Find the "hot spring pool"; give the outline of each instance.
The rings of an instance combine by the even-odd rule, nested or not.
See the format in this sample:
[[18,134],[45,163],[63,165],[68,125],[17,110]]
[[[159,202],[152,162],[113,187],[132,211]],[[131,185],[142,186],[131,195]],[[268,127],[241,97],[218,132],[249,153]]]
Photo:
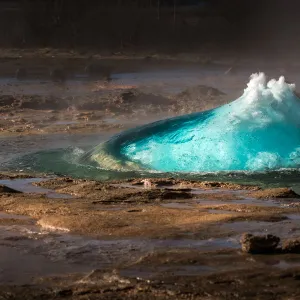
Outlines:
[[265,74],[260,73],[252,75],[247,87],[241,97],[232,102],[212,110],[185,115],[156,122],[122,132],[91,149],[81,149],[76,147],[36,152],[14,159],[5,165],[6,169],[36,171],[85,178],[104,180],[120,179],[132,177],[180,177],[203,180],[230,181],[246,183],[273,185],[297,185],[299,177],[300,157],[300,100],[294,93],[295,85],[286,83],[284,77],[267,82]]

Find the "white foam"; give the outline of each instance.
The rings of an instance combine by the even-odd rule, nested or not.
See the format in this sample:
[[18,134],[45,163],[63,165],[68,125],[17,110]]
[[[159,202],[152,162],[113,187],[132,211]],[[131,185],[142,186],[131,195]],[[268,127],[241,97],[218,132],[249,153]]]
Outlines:
[[289,122],[291,121],[297,124],[300,124],[300,100],[294,95],[295,88],[295,84],[290,84],[286,82],[284,77],[282,75],[278,80],[272,79],[268,82],[265,73],[255,73],[257,74],[252,74],[243,95],[237,100],[228,105],[232,108],[231,115],[231,120],[233,124],[244,122],[246,122],[251,126],[263,127],[272,122]]

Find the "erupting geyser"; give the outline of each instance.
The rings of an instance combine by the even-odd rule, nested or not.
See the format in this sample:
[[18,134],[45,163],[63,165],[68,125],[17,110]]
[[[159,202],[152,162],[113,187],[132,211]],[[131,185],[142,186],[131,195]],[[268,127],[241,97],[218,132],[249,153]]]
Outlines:
[[124,132],[97,147],[89,154],[90,158],[104,168],[117,169],[142,169],[162,171],[189,172],[246,170],[252,171],[300,167],[300,100],[294,93],[295,85],[286,83],[284,77],[280,77],[278,81],[274,80],[267,81],[264,73],[253,74],[243,95],[238,99],[230,103],[212,110],[173,118],[160,121]]

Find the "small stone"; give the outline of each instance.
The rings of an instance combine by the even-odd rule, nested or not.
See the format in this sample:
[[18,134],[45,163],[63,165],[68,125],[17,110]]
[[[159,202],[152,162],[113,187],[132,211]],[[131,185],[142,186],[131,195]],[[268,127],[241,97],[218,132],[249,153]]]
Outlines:
[[283,242],[282,248],[283,252],[288,253],[293,253],[300,254],[300,239],[288,239]]
[[280,241],[279,237],[273,235],[257,236],[247,233],[246,233],[242,235],[240,242],[241,242],[242,250],[244,252],[254,254],[265,254],[274,253]]
[[150,180],[146,179],[142,180],[143,184],[144,182],[144,187],[147,188],[152,188],[153,186]]

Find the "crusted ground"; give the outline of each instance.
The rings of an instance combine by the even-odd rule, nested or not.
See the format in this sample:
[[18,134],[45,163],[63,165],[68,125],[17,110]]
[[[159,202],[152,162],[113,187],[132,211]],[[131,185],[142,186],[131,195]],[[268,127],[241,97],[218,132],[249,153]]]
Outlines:
[[[254,193],[258,193],[257,188],[231,184],[188,181],[169,179],[151,180],[147,179],[135,181],[102,182],[76,179],[63,177],[48,179],[35,184],[41,187],[52,189],[59,198],[38,194],[17,193],[4,189],[0,190],[0,210],[9,214],[0,215],[2,233],[0,251],[7,246],[19,248],[30,256],[22,258],[33,262],[42,255],[45,259],[62,264],[67,264],[72,271],[74,261],[84,267],[91,266],[89,272],[65,272],[54,276],[44,275],[36,276],[30,284],[12,286],[0,281],[0,297],[5,299],[175,299],[296,299],[300,296],[299,285],[299,261],[297,233],[299,221],[287,217],[299,215],[299,206],[281,205],[298,199],[270,198],[266,199],[254,198]],[[280,237],[285,251],[271,255],[254,255],[242,253],[238,240],[244,231],[257,232],[255,231],[269,232],[270,230]],[[29,234],[6,235],[4,233],[19,228],[29,228]],[[4,173],[1,178],[16,178],[17,174]],[[45,273],[50,266],[42,260],[41,265]],[[17,265],[11,265],[12,270],[18,269],[22,275],[22,267]],[[270,191],[266,194],[277,195],[278,190]],[[111,246],[107,245],[107,241],[112,241]],[[39,235],[38,228],[44,231]],[[25,220],[21,215],[28,216]]]
[[[161,237],[173,235],[183,235],[187,232],[197,232],[197,236],[208,236],[213,225],[220,223],[247,220],[269,221],[274,222],[286,219],[285,214],[297,212],[299,208],[262,205],[258,205],[247,200],[246,205],[243,201],[247,195],[247,190],[238,193],[234,191],[228,193],[233,187],[241,189],[241,186],[214,183],[178,181],[174,182],[166,188],[159,186],[149,188],[139,187],[123,183],[90,181],[67,178],[56,178],[35,183],[40,186],[53,189],[62,197],[72,194],[73,198],[63,199],[52,199],[42,195],[33,194],[29,196],[23,193],[8,193],[3,190],[0,199],[0,208],[5,211],[14,213],[27,215],[37,219],[40,226],[63,228],[71,232],[88,235],[99,236],[134,236]],[[191,190],[185,187],[191,186],[199,188]],[[224,235],[221,230],[214,235]],[[164,179],[164,185],[171,180]],[[208,209],[213,209],[216,213],[211,213]],[[224,192],[224,187],[230,189]]]

